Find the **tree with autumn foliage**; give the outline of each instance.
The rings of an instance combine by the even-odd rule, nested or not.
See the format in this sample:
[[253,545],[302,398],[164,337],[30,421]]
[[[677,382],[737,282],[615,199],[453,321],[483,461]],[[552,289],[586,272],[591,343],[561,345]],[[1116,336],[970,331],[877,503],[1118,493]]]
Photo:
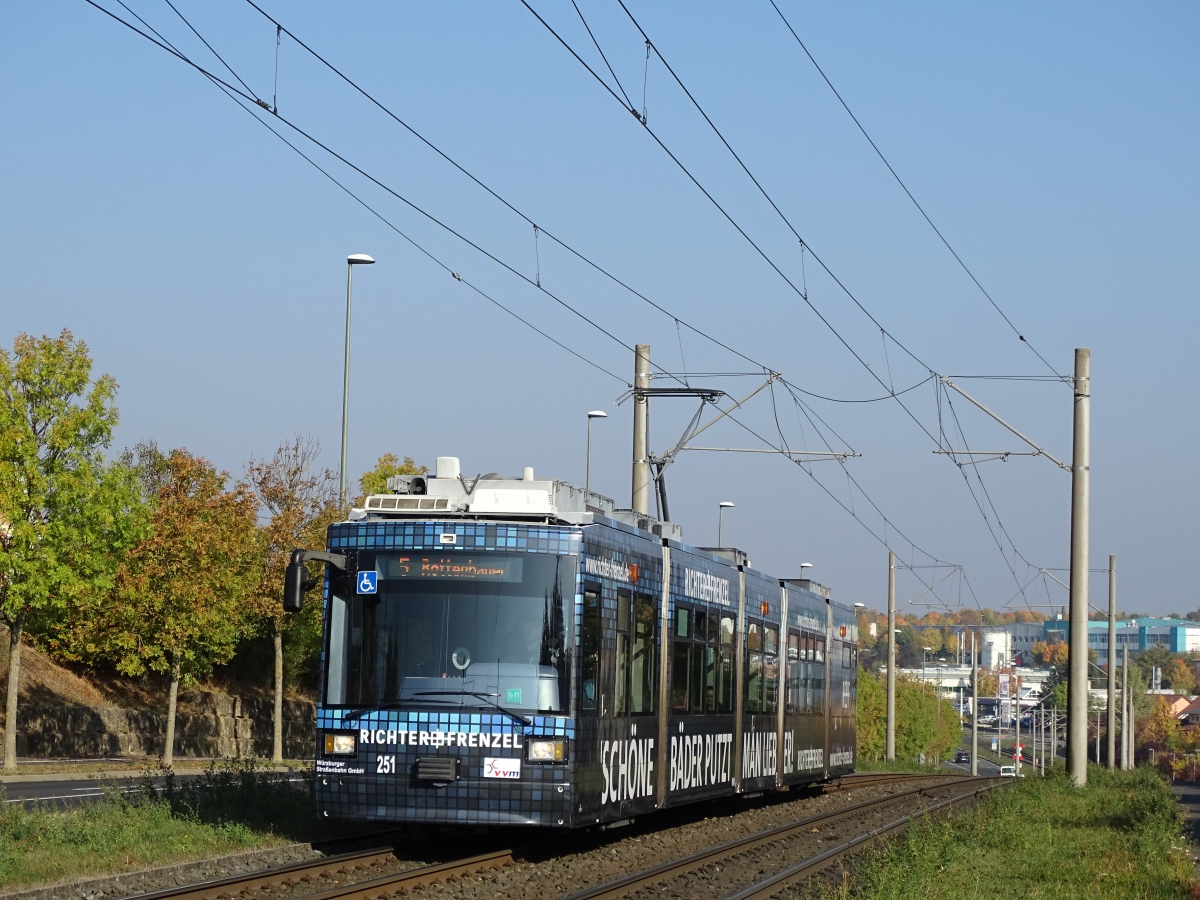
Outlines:
[[79,608],[106,594],[121,555],[140,535],[143,522],[134,477],[126,466],[105,463],[103,455],[117,423],[116,382],[107,374],[91,379],[92,363],[85,344],[65,330],[57,337],[18,335],[11,353],[0,348],[0,619],[8,627],[9,663],[4,741],[4,770],[16,770],[16,730],[22,641],[26,628],[35,624],[41,634],[53,628],[70,608]]
[[308,604],[301,613],[286,613],[282,606],[284,574],[294,549],[324,550],[328,525],[339,518],[337,477],[328,468],[320,469],[315,464],[320,452],[319,442],[310,437],[297,435],[289,442],[280,445],[269,460],[251,460],[247,470],[247,479],[268,517],[260,529],[264,551],[261,577],[251,596],[251,606],[256,617],[272,638],[274,647],[273,759],[278,762],[283,759],[284,636],[296,633],[316,656],[320,633],[320,604]]
[[261,546],[256,526],[257,506],[253,493],[244,484],[227,489],[228,476],[201,458],[177,448],[164,460],[162,479],[151,517],[151,534],[133,548],[118,571],[112,597],[98,630],[103,650],[116,661],[118,670],[133,677],[149,670],[170,674],[164,765],[172,765],[178,691],[181,681],[191,681],[211,672],[213,665],[228,662],[246,630],[248,601],[261,578]]

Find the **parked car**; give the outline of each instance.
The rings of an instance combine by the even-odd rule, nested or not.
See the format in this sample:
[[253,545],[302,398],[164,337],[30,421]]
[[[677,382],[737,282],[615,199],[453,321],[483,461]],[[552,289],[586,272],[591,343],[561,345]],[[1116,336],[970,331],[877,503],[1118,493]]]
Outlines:
[[990,714],[987,714],[978,716],[978,724],[988,726],[993,726],[997,724],[998,720],[998,716]]
[[971,759],[970,753],[964,750],[957,750],[954,756],[953,762],[958,763],[969,763]]

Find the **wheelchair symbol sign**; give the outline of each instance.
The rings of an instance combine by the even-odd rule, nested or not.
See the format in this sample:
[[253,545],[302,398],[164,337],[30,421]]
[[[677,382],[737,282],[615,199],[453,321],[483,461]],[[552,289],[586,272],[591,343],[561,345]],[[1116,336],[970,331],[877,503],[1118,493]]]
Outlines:
[[377,583],[378,573],[375,571],[360,571],[358,574],[357,587],[357,594],[373,594],[377,593]]

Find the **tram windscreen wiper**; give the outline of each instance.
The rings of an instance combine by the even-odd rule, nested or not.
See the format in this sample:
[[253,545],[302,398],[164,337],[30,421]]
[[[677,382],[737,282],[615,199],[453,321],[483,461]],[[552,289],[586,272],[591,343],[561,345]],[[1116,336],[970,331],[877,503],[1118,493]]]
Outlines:
[[443,701],[413,697],[401,700],[384,702],[368,707],[351,710],[342,714],[342,721],[357,718],[372,712],[391,709],[402,709],[409,703],[424,703],[440,702],[447,703],[451,701]]
[[506,708],[491,698],[500,696],[499,694],[479,692],[464,690],[442,690],[438,691],[422,691],[414,693],[413,697],[441,695],[468,696],[474,697],[486,703],[501,712],[520,722],[525,725],[532,725],[532,720],[518,713]]

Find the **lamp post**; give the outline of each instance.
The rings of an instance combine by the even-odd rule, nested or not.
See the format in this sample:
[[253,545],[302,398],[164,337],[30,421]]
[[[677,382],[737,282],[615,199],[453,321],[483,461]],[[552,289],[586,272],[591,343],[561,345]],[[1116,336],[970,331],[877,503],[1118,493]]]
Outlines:
[[347,288],[345,334],[343,397],[340,462],[339,467],[339,505],[344,508],[347,501],[347,447],[350,349],[352,289],[353,266],[374,264],[375,260],[367,254],[352,254],[347,257]]
[[599,410],[594,410],[587,413],[588,422],[587,437],[587,452],[586,469],[585,492],[585,506],[587,502],[587,497],[590,492],[590,481],[592,429],[592,423],[594,419],[608,417],[606,412]]
[[723,547],[723,513],[726,508],[734,508],[735,504],[730,501],[722,501],[717,505],[719,506],[718,527],[718,538],[717,547]]

